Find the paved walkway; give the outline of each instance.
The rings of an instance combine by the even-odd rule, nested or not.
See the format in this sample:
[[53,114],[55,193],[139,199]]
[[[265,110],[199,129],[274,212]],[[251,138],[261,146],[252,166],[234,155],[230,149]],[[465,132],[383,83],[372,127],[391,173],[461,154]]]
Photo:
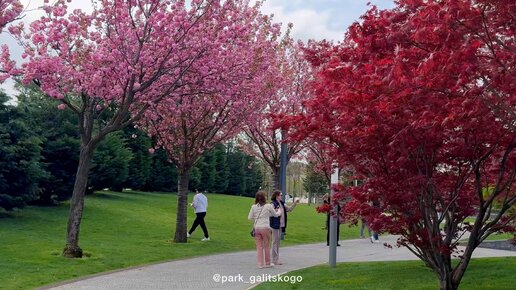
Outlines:
[[[206,256],[157,264],[101,275],[48,289],[102,289],[110,290],[119,289],[146,289],[246,289],[253,286],[252,280],[257,281],[265,279],[270,275],[275,275],[328,262],[328,247],[324,244],[315,244],[285,247],[280,248],[280,257],[285,263],[274,268],[258,269],[256,265],[255,251],[250,251]],[[340,241],[342,246],[337,248],[337,262],[380,261],[409,260],[418,260],[413,254],[404,248],[387,249],[381,244],[373,244],[367,239]],[[516,251],[506,251],[481,248],[477,248],[474,253],[474,257],[489,257],[516,256]],[[393,244],[395,240],[391,235],[380,239],[384,242]],[[222,283],[222,279],[229,280]]]

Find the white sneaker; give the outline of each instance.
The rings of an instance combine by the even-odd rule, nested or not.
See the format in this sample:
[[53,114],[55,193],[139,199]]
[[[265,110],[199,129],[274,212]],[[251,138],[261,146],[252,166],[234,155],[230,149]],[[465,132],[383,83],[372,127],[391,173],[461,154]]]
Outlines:
[[210,241],[210,240],[209,236],[208,238],[202,238],[201,241]]
[[189,238],[191,236],[187,231],[187,238]]
[[373,242],[377,243],[380,243],[380,241],[378,239]]

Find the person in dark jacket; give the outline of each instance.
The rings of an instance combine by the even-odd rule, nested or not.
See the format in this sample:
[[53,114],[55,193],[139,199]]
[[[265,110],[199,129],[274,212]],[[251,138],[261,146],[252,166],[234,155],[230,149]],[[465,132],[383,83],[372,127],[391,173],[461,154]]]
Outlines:
[[275,209],[280,209],[281,213],[280,217],[275,218],[271,216],[270,224],[272,231],[272,253],[271,257],[272,259],[272,263],[276,265],[283,265],[279,260],[279,253],[280,241],[284,236],[286,232],[287,224],[287,213],[293,210],[299,201],[300,200],[296,200],[291,206],[287,206],[282,199],[282,192],[278,190],[275,190],[272,195],[271,199],[273,205]]

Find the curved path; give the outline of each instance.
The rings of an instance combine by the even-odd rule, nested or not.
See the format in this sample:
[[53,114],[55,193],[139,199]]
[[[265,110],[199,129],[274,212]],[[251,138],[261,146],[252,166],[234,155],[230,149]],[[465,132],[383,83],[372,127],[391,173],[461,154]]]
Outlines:
[[[258,269],[256,265],[255,251],[250,251],[213,255],[174,261],[129,269],[100,275],[56,286],[43,288],[59,290],[70,289],[94,289],[98,290],[133,289],[246,289],[251,287],[261,280],[270,279],[270,275],[275,275],[328,262],[328,248],[324,243],[284,247],[280,248],[280,256],[285,263],[271,268]],[[413,254],[404,248],[387,249],[381,244],[373,244],[367,239],[352,240],[340,241],[342,246],[337,248],[337,262],[380,261],[409,260],[418,260]],[[506,251],[481,248],[477,248],[473,257],[491,257],[516,256],[516,251]],[[395,236],[383,236],[380,240],[394,245]]]

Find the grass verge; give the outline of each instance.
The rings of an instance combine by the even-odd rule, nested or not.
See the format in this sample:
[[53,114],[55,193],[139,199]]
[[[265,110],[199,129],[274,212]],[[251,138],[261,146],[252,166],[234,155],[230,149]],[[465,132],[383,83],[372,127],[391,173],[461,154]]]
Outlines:
[[[252,224],[247,218],[248,212],[254,199],[250,198],[215,194],[208,194],[209,206],[206,221],[211,237],[210,242],[201,242],[202,232],[199,227],[186,244],[176,244],[171,242],[175,228],[177,198],[176,194],[133,192],[121,193],[102,191],[86,198],[80,236],[80,245],[85,252],[85,257],[80,259],[69,259],[61,257],[61,252],[65,244],[66,228],[69,207],[67,203],[57,207],[28,207],[9,216],[3,215],[0,221],[0,289],[28,289],[100,272],[163,261],[232,251],[249,250],[254,249],[254,240],[248,235]],[[321,230],[325,221],[325,215],[317,214],[313,206],[299,205],[294,211],[289,213],[287,237],[282,246],[325,241],[325,231]],[[342,227],[341,228],[341,239],[358,238],[358,227]],[[192,224],[195,216],[192,210],[188,211],[188,227]]]
[[[357,289],[378,290],[396,290],[400,289],[421,290],[432,290],[439,289],[439,284],[436,275],[420,261],[399,261],[395,262],[374,262],[352,263],[340,263],[334,268],[329,268],[327,264],[290,272],[284,275],[289,277],[287,282],[269,282],[258,285],[254,290],[279,289],[340,289],[353,290]],[[476,290],[504,290],[515,289],[516,281],[514,274],[516,267],[516,257],[507,257],[503,258],[484,258],[472,260],[460,285],[459,289]],[[298,283],[292,283],[294,275],[302,277],[302,281]]]

